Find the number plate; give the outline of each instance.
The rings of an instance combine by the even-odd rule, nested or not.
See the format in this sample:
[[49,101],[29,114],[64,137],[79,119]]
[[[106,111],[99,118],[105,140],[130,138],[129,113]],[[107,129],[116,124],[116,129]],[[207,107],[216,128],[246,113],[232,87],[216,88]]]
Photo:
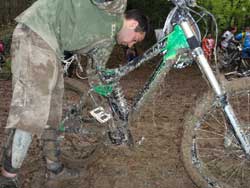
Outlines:
[[98,122],[103,123],[104,123],[111,119],[111,115],[110,114],[105,112],[103,108],[104,107],[98,107],[94,109],[95,110],[90,111],[90,113]]

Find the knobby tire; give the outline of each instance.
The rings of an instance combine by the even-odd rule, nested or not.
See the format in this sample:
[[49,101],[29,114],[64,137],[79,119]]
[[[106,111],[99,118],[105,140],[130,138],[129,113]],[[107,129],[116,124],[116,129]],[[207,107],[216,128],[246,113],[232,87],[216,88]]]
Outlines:
[[[196,106],[194,110],[187,117],[185,123],[181,149],[183,162],[186,169],[192,180],[196,183],[198,187],[207,188],[248,188],[250,184],[249,174],[250,176],[250,161],[247,159],[238,142],[234,137],[229,127],[220,107],[215,102],[215,96],[209,91]],[[234,110],[237,117],[238,118],[244,132],[250,136],[250,78],[243,78],[232,81],[224,81],[224,86],[228,91],[228,99]]]

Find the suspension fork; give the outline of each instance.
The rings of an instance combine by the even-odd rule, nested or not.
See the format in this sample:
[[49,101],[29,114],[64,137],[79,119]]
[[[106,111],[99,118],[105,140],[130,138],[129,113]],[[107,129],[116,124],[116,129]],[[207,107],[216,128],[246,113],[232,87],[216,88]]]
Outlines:
[[184,20],[180,22],[180,25],[186,35],[187,41],[192,51],[192,54],[194,58],[196,58],[198,64],[201,70],[204,74],[208,80],[212,88],[219,100],[221,104],[223,110],[233,130],[236,137],[245,153],[249,158],[250,155],[250,144],[245,134],[242,130],[240,126],[240,124],[236,116],[232,107],[228,101],[226,95],[222,90],[219,83],[214,74],[207,60],[204,55],[204,53],[200,46],[200,44],[193,32],[190,25],[187,21]]

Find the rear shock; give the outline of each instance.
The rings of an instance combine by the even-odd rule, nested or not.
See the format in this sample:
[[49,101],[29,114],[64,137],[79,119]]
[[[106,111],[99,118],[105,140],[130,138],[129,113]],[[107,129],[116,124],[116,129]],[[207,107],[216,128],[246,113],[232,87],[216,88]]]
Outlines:
[[112,108],[113,112],[118,116],[118,119],[116,121],[116,126],[115,124],[113,128],[112,126],[110,133],[109,131],[109,136],[112,143],[118,145],[123,144],[125,143],[130,145],[132,142],[132,137],[128,128],[128,118],[129,110],[127,102],[125,98],[124,93],[119,83],[119,82],[114,85],[113,95],[110,101]]

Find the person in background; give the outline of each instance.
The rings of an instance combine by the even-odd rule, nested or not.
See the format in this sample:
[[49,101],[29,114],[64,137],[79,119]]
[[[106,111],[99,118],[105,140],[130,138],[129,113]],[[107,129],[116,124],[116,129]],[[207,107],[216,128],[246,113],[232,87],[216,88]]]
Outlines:
[[224,32],[222,36],[221,47],[222,49],[227,50],[230,45],[231,42],[235,42],[234,36],[237,31],[237,27],[235,26],[234,26],[230,28]]
[[250,27],[246,27],[244,32],[243,32],[236,34],[235,38],[236,40],[241,41],[243,49],[242,47],[242,53],[241,57],[244,59],[249,60],[250,58]]
[[202,48],[209,63],[210,62],[212,61],[212,57],[215,44],[215,40],[213,39],[211,34],[209,33],[206,38],[205,36],[202,40]]

